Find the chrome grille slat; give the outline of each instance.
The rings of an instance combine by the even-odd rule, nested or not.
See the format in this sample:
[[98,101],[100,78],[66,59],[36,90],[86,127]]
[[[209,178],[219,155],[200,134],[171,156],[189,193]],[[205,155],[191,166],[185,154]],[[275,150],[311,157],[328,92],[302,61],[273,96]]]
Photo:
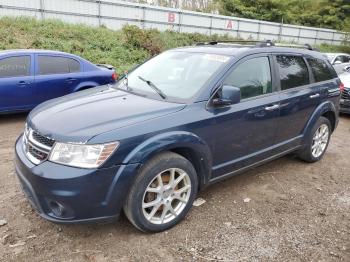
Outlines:
[[33,130],[32,135],[34,139],[35,140],[41,144],[51,148],[54,145],[55,141],[51,139],[41,135],[39,133],[35,131],[34,132]]
[[54,140],[46,137],[31,129],[30,128],[28,133],[25,132],[23,141],[26,154],[29,160],[35,164],[39,164],[47,159],[53,146],[55,142]]

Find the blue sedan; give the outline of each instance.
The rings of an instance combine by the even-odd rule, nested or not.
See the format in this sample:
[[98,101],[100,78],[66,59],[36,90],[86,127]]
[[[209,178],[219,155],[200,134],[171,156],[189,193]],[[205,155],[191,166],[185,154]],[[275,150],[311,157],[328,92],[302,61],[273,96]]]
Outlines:
[[7,50],[5,51],[0,51],[0,113],[18,112],[31,110],[37,105],[47,100],[89,88],[115,82],[117,76],[112,67],[100,65],[96,65],[80,57],[70,54],[56,51],[38,50]]

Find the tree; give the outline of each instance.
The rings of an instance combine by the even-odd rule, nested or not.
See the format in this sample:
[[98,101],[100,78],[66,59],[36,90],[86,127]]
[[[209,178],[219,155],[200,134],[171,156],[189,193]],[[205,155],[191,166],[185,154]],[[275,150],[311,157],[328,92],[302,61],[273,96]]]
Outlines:
[[350,31],[350,1],[346,0],[286,0],[282,1],[274,0],[217,0],[220,4],[220,8],[219,10],[221,14],[247,18],[263,20],[275,22],[279,22],[283,19],[284,23],[297,24],[307,26],[330,28],[339,30]]

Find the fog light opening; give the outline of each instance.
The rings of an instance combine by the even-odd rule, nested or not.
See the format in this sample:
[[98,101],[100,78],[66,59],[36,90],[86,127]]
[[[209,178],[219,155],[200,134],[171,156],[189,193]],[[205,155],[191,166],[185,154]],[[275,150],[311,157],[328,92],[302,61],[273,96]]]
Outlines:
[[54,215],[58,217],[62,217],[64,216],[66,212],[65,207],[61,204],[55,201],[49,201],[49,207]]

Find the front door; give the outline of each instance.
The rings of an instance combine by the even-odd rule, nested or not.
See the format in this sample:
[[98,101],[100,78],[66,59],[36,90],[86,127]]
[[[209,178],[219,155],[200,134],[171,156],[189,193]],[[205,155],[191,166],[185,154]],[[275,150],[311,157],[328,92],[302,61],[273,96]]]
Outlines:
[[26,110],[30,109],[34,106],[33,89],[34,79],[32,69],[32,56],[28,54],[29,55],[22,55],[6,57],[0,59],[0,111],[7,111]]
[[253,164],[270,156],[273,152],[275,141],[276,127],[277,129],[276,120],[279,114],[279,96],[274,90],[271,69],[271,58],[267,55],[261,55],[257,56],[251,56],[240,61],[227,76],[223,82],[224,85],[230,85],[240,88],[241,92],[241,102],[227,107],[219,108],[212,107],[210,110],[215,116],[215,130],[213,133],[214,146],[212,178],[228,174],[233,171]]

